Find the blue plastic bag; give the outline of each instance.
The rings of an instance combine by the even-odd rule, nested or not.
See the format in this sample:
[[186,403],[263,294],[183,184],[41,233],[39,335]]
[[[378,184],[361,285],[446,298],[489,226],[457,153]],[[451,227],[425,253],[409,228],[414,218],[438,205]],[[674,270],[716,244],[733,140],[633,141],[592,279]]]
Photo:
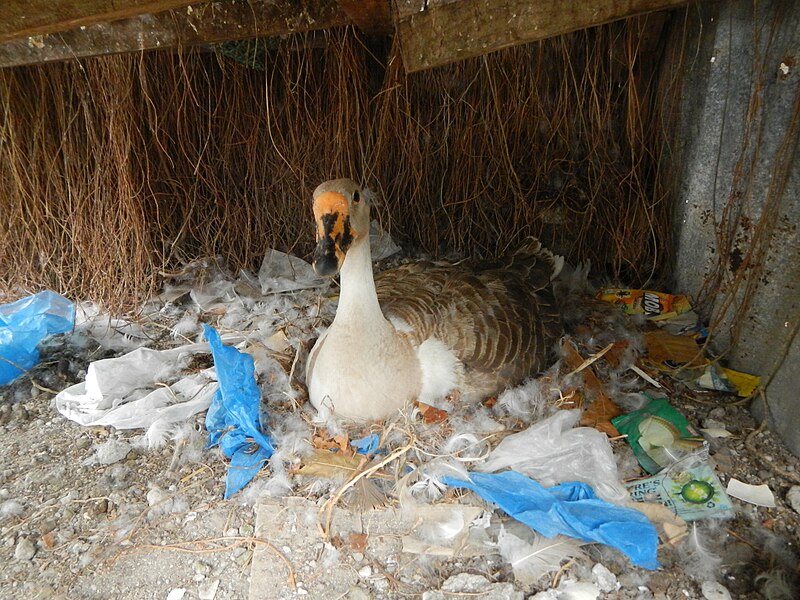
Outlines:
[[234,348],[223,344],[218,334],[212,327],[204,325],[204,334],[210,345],[220,387],[213,398],[206,416],[206,428],[209,433],[209,447],[219,445],[225,455],[231,459],[226,478],[225,499],[229,498],[250,482],[274,451],[270,438],[263,433],[267,423],[261,423],[259,416],[260,393],[255,380],[253,359],[251,355],[240,352]]
[[378,453],[379,449],[379,436],[374,433],[367,436],[350,442],[351,446],[356,449],[356,453],[368,456]]
[[509,515],[547,537],[561,534],[589,542],[599,542],[613,547],[625,553],[635,565],[654,570],[659,567],[656,555],[658,540],[656,529],[643,514],[635,510],[614,505],[597,498],[590,486],[580,482],[563,483],[547,489],[529,478],[512,470],[496,474],[469,473],[470,481],[448,478],[442,480],[449,486],[467,488],[475,492],[483,499],[494,503]]
[[74,326],[75,310],[74,305],[64,297],[51,291],[44,291],[9,304],[0,305],[0,385],[7,384],[38,363],[40,357],[37,347],[46,336],[70,331]]

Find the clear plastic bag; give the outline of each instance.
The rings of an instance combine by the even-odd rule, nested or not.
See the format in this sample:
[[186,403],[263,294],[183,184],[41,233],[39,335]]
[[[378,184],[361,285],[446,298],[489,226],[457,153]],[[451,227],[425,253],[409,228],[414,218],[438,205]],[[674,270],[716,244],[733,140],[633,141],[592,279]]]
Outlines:
[[475,468],[479,471],[489,473],[509,468],[532,478],[545,487],[550,487],[559,483],[579,481],[590,485],[599,497],[611,503],[622,504],[629,500],[629,494],[619,480],[616,463],[611,446],[605,434],[593,428],[574,426],[580,417],[580,410],[561,410],[521,432],[508,436],[491,452],[486,461]]

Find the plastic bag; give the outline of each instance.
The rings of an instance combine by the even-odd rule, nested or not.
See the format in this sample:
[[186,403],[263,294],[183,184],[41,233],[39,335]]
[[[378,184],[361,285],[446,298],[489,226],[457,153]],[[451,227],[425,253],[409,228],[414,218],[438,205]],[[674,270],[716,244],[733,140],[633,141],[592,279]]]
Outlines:
[[692,521],[707,518],[727,519],[734,516],[731,503],[719,479],[707,461],[708,453],[706,448],[701,448],[652,477],[632,482],[627,485],[633,500],[639,502],[658,502],[686,521]]
[[140,348],[120,357],[98,360],[89,365],[85,381],[61,391],[55,398],[56,409],[65,417],[84,426],[112,426],[118,429],[149,428],[155,424],[162,428],[166,425],[182,421],[207,408],[217,387],[212,369],[182,376],[194,355],[208,352],[208,343],[196,343],[162,351]]
[[[656,398],[640,409],[612,419],[612,423],[626,438],[634,452],[641,466],[649,473],[654,474],[694,452],[703,445],[703,438],[691,426],[684,416],[670,404],[667,398]],[[649,398],[649,394],[643,394]]]
[[550,537],[561,534],[589,542],[598,542],[614,547],[626,554],[635,565],[654,570],[659,566],[656,555],[658,540],[656,529],[644,515],[638,511],[610,504],[598,498],[590,487],[581,482],[569,482],[547,489],[521,474],[510,471],[496,474],[469,473],[469,480],[460,480],[448,477],[443,480],[449,486],[471,489],[482,498],[495,504],[509,515],[545,536]]
[[258,277],[263,294],[287,292],[319,287],[327,284],[329,280],[317,275],[312,266],[301,258],[272,249],[268,249],[259,270]]
[[38,345],[46,336],[70,331],[74,325],[75,310],[74,305],[64,297],[51,291],[44,291],[9,304],[0,305],[0,385],[4,385],[14,380],[26,370],[38,363],[39,359]]
[[711,364],[706,367],[704,371],[695,381],[700,388],[705,389],[733,393],[741,397],[748,397],[754,394],[761,382],[760,377],[722,367],[716,364]]
[[401,250],[388,233],[384,232],[376,220],[372,220],[370,224],[370,243],[371,255],[373,262],[386,258],[395,254]]
[[589,484],[601,499],[617,504],[623,504],[629,500],[629,494],[619,480],[616,463],[611,446],[605,434],[593,428],[587,427],[573,428],[580,416],[580,410],[561,410],[523,431],[506,437],[489,455],[486,461],[475,468],[482,472],[495,472],[507,467],[531,477],[546,487],[566,481],[579,481]]
[[271,440],[263,433],[266,423],[260,423],[260,393],[256,383],[253,357],[223,344],[217,332],[207,324],[203,330],[210,345],[220,386],[213,399],[206,416],[206,428],[209,433],[209,447],[219,445],[225,455],[231,459],[227,474],[225,495],[226,499],[244,487],[257,473],[274,451]]
[[356,453],[370,456],[377,453],[383,453],[385,452],[379,449],[379,436],[374,433],[367,436],[350,442],[351,446],[356,449]]

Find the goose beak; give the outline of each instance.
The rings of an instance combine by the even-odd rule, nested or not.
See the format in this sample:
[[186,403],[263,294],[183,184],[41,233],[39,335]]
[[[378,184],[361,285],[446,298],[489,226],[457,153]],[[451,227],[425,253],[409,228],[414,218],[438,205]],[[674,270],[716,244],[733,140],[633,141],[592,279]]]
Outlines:
[[333,276],[340,270],[345,258],[346,253],[353,241],[354,235],[350,222],[348,202],[343,195],[337,192],[328,191],[320,194],[315,198],[313,207],[316,224],[316,236],[317,244],[313,257],[313,266],[317,274],[323,276]]

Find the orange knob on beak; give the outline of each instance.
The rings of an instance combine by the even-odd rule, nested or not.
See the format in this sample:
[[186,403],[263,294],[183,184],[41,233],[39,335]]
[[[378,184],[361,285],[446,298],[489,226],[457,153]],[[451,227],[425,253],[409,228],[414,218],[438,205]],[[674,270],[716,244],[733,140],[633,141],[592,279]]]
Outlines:
[[354,233],[350,226],[349,209],[346,198],[338,192],[324,192],[315,199],[313,209],[317,227],[316,233],[317,245],[313,257],[313,265],[317,274],[325,276],[335,275],[341,268],[347,251],[354,240]]

